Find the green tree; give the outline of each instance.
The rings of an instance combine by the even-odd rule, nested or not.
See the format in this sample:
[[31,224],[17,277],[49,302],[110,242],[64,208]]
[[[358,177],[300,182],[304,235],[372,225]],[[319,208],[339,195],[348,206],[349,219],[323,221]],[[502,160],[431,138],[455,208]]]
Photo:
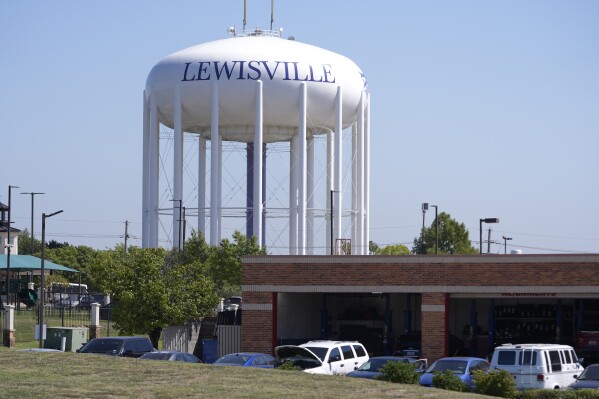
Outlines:
[[369,254],[372,255],[379,255],[381,250],[381,249],[379,246],[379,245],[372,241],[369,241]]
[[[473,254],[478,253],[477,249],[473,247],[470,241],[468,231],[463,223],[460,223],[451,217],[448,213],[443,212],[438,215],[439,248],[438,249],[439,254]],[[435,254],[435,234],[436,229],[435,224],[436,220],[434,220],[430,227],[422,229],[422,234],[418,237],[414,238],[414,242],[412,250],[414,254]]]
[[103,278],[98,277],[98,284],[113,294],[118,304],[114,310],[115,327],[125,334],[145,333],[149,336],[154,346],[157,348],[162,329],[170,325],[182,324],[186,321],[200,318],[211,313],[218,301],[212,281],[206,275],[206,266],[199,262],[166,264],[168,251],[161,248],[138,248],[134,247],[129,250],[126,258],[118,251],[114,251],[106,256],[100,257],[99,264],[94,270],[101,271]]
[[31,254],[31,242],[32,238],[28,229],[25,229],[19,233],[19,254],[26,255],[34,255],[38,254],[41,250],[41,242],[33,237],[34,246],[34,250]]
[[383,255],[409,255],[410,251],[408,247],[404,245],[400,244],[395,244],[397,245],[389,245],[380,250],[380,254]]
[[231,295],[239,295],[241,290],[242,276],[242,271],[241,256],[246,255],[266,255],[266,250],[258,246],[255,236],[249,238],[237,231],[233,232],[233,243],[227,239],[223,239],[218,247],[214,247],[208,261],[209,265],[208,270],[209,275],[214,283],[217,291],[222,298]]

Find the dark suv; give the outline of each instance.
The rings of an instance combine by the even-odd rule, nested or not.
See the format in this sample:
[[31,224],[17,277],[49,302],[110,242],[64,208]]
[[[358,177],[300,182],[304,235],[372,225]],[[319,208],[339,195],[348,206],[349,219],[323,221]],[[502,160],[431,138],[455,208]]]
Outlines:
[[82,353],[89,353],[138,358],[144,354],[155,350],[147,337],[118,336],[116,337],[105,337],[93,339],[81,347],[77,352]]

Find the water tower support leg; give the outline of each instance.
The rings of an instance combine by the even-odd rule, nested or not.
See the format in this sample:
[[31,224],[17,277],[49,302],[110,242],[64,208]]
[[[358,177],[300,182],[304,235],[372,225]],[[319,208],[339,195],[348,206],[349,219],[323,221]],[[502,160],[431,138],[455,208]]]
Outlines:
[[369,245],[370,237],[369,233],[370,219],[369,215],[370,205],[370,94],[366,92],[365,122],[364,141],[364,163],[365,167],[364,176],[364,242],[363,246],[364,248],[364,254],[369,254]]
[[149,160],[149,225],[148,223],[149,237],[148,246],[154,248],[158,248],[158,235],[159,215],[158,210],[159,206],[158,202],[159,194],[159,156],[160,152],[159,141],[160,137],[157,104],[155,99],[152,95],[150,98],[150,137]]
[[335,106],[335,131],[334,166],[334,193],[333,197],[334,201],[334,213],[333,217],[334,221],[334,235],[332,245],[335,246],[337,238],[341,238],[342,228],[342,222],[341,218],[342,212],[342,188],[341,184],[342,180],[342,135],[343,131],[342,120],[342,87],[338,85]]
[[315,199],[314,194],[314,178],[315,158],[314,139],[313,133],[307,143],[307,174],[306,178],[307,182],[307,235],[306,240],[307,254],[312,255],[314,254],[314,205]]
[[142,160],[143,164],[142,173],[142,248],[148,247],[149,237],[149,215],[150,211],[149,200],[149,168],[150,146],[150,111],[146,96],[145,90],[143,93],[143,145],[142,152],[143,150]]
[[216,247],[219,243],[218,231],[219,233],[219,212],[220,204],[219,200],[220,184],[220,162],[219,139],[219,111],[218,82],[214,80],[211,87],[211,134],[210,138],[211,142],[211,183],[210,194],[211,198],[210,205],[210,244]]
[[352,181],[351,215],[351,220],[352,246],[355,248],[352,248],[352,254],[358,254],[357,249],[359,247],[358,243],[357,224],[358,193],[357,190],[358,183],[357,182],[358,173],[357,168],[357,125],[355,122],[352,126],[352,152],[351,159]]
[[299,109],[298,134],[298,159],[299,163],[298,168],[298,254],[302,255],[306,255],[306,192],[307,186],[306,182],[307,166],[306,160],[307,154],[307,128],[306,124],[307,114],[307,87],[305,82],[300,83]]
[[182,206],[183,186],[183,133],[181,127],[181,109],[180,86],[177,84],[175,88],[173,113],[174,117],[173,130],[174,130],[173,179],[173,212],[172,216],[173,224],[173,246],[180,250],[181,225],[180,210]]
[[198,167],[198,230],[205,239],[206,237],[206,139],[199,135],[198,146],[199,144]]
[[297,186],[298,188],[297,180],[297,144],[298,136],[294,135],[290,141],[290,186],[289,209],[289,255],[297,255]]
[[357,225],[358,239],[356,244],[357,254],[364,254],[364,176],[364,92],[362,92],[358,108],[357,128],[358,132],[357,142],[358,146],[357,150],[358,190],[358,210]]
[[263,143],[263,90],[262,81],[256,81],[256,105],[255,128],[253,167],[253,233],[256,237],[258,246],[262,246],[262,218],[263,208],[262,187],[263,183],[262,179]]
[[326,212],[325,216],[326,228],[326,254],[330,254],[332,246],[331,237],[329,233],[327,233],[331,231],[331,219],[330,215],[332,207],[330,194],[333,189],[334,185],[334,167],[333,169],[334,161],[334,132],[330,131],[327,134],[327,189],[325,194]]

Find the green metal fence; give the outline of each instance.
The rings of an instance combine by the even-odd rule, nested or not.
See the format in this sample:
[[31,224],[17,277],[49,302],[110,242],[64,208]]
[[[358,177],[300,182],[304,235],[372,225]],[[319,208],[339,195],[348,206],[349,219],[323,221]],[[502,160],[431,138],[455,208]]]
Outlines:
[[[22,308],[19,310],[15,310],[15,338],[17,348],[21,348],[38,347],[39,341],[35,337],[35,330],[39,320],[38,306],[28,308]],[[90,323],[90,310],[78,309],[63,309],[52,307],[46,307],[44,315],[44,322],[47,327],[89,327]],[[113,336],[118,335],[118,331],[114,329],[112,322],[109,318],[105,320],[100,320],[101,327],[100,336]]]

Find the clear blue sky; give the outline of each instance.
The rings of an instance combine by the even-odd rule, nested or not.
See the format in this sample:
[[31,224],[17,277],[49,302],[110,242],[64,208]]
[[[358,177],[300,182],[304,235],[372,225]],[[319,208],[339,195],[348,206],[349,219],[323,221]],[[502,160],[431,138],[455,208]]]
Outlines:
[[[468,226],[472,240],[478,240],[479,218],[498,217],[502,223],[493,226],[493,240],[501,241],[502,234],[513,238],[508,249],[521,249],[526,253],[599,252],[599,30],[597,1],[404,1],[362,2],[304,0],[275,2],[275,28],[284,27],[284,35],[351,57],[367,75],[372,98],[372,142],[371,239],[381,245],[412,242],[422,224],[421,202],[430,202]],[[13,191],[13,219],[20,230],[30,226],[30,196],[18,195],[22,191],[41,191],[47,194],[36,197],[36,232],[40,231],[41,212],[65,211],[48,221],[48,238],[105,249],[122,241],[125,220],[131,221],[132,244],[141,245],[141,189],[142,95],[149,70],[166,55],[196,44],[227,37],[226,27],[243,25],[243,1],[56,1],[4,1],[0,6],[0,177],[0,201],[8,203],[8,184],[21,186]],[[248,0],[248,27],[270,26],[270,0]],[[493,245],[492,252],[504,252],[500,245]],[[427,212],[427,225],[433,220],[433,211]]]

